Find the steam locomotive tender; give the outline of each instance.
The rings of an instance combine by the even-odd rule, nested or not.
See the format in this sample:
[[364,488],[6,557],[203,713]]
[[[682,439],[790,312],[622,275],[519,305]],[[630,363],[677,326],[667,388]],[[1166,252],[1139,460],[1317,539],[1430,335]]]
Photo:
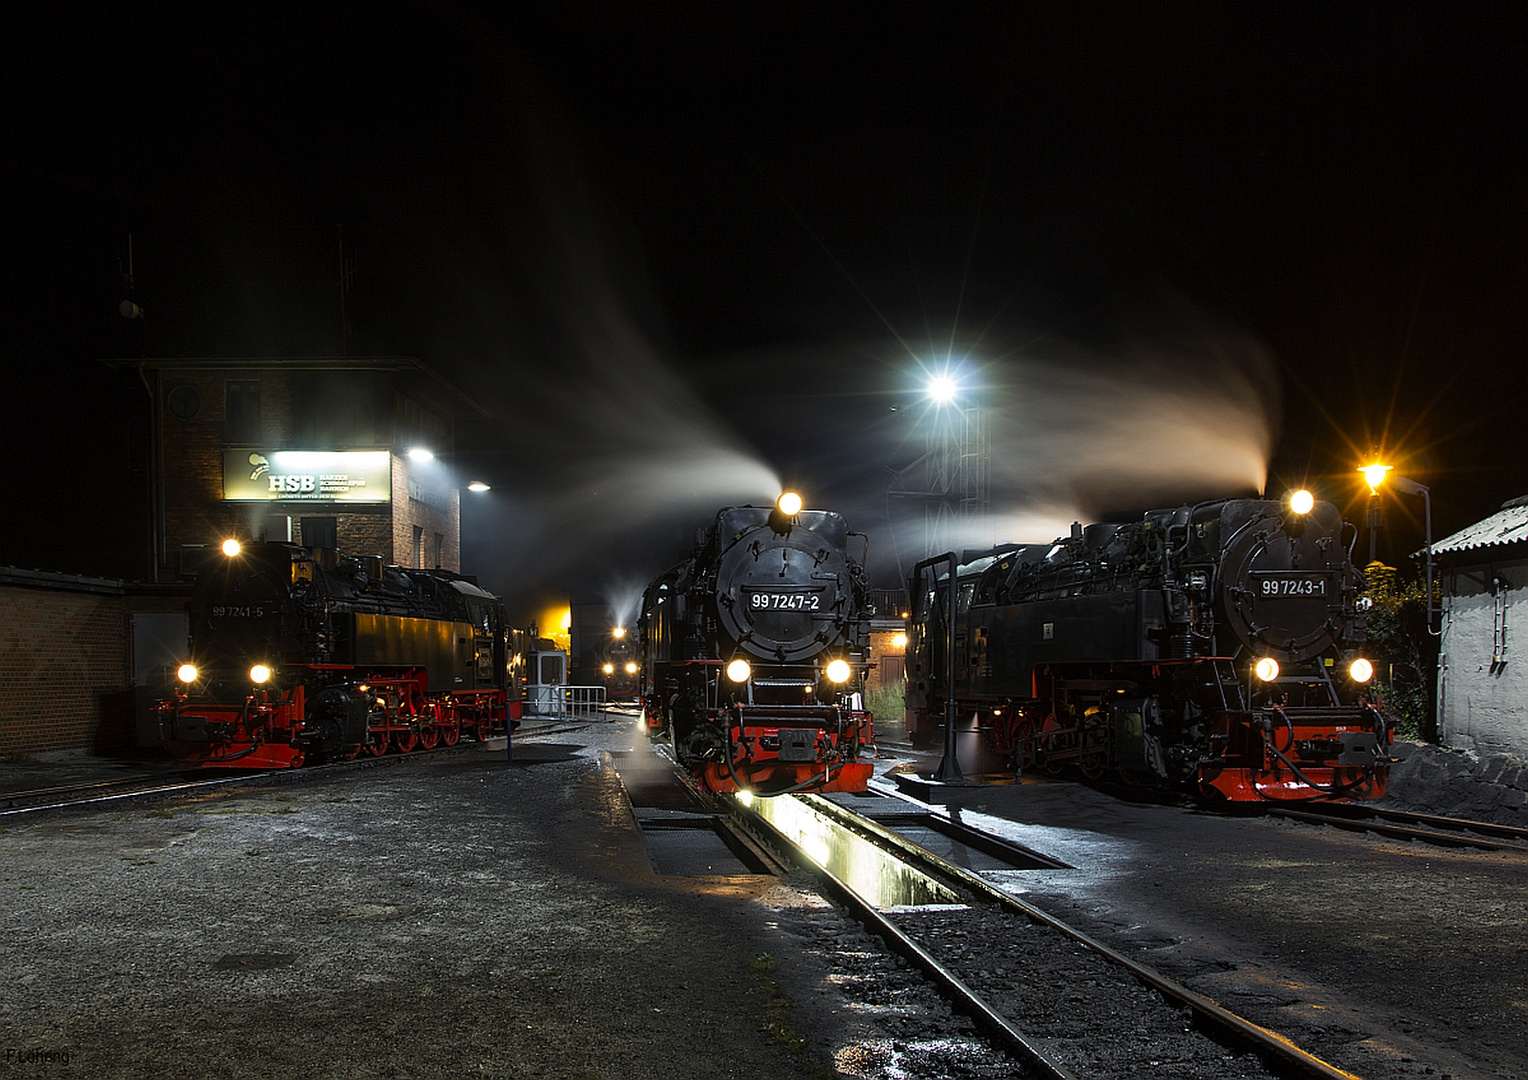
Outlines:
[[[1113,774],[1141,786],[1187,786],[1210,799],[1242,802],[1377,798],[1383,794],[1392,733],[1367,685],[1375,669],[1363,656],[1362,578],[1350,560],[1357,529],[1342,521],[1336,507],[1298,491],[1287,500],[1225,499],[1148,512],[1135,523],[1091,525],[1046,545],[1001,547],[958,568],[951,632],[948,574],[940,581],[935,559],[921,565],[910,582],[914,611],[909,629],[907,702],[910,734],[923,743],[938,739],[952,692],[957,726],[978,728],[985,748],[1005,757],[1014,768],[1074,769],[1091,779]],[[948,664],[953,639],[953,691]]]
[[867,584],[862,562],[848,553],[851,534],[840,514],[801,509],[800,498],[788,492],[774,508],[745,506],[721,509],[711,526],[699,533],[694,556],[651,581],[644,593],[639,621],[642,710],[649,735],[669,734],[676,759],[706,791],[774,795],[794,791],[863,791],[872,772],[873,719],[863,706],[864,677],[869,666]]
[[171,756],[188,764],[248,768],[298,767],[307,762],[455,744],[464,735],[483,741],[519,717],[518,632],[509,628],[502,603],[467,577],[449,572],[384,566],[380,557],[347,558],[281,543],[226,544],[224,560],[203,570],[191,598],[191,656],[180,668],[175,698],[158,704],[160,733]]

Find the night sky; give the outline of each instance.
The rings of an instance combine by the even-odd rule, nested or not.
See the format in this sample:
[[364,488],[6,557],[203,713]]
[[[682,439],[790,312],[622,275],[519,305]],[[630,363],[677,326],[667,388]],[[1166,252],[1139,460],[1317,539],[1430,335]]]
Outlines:
[[[1071,520],[1134,516],[1152,505],[1310,484],[1361,523],[1367,492],[1354,470],[1373,449],[1433,492],[1434,536],[1446,535],[1527,492],[1528,335],[1528,37],[1517,5],[757,5],[545,4],[539,12],[491,17],[454,7],[253,6],[236,16],[202,6],[42,14],[14,24],[7,43],[14,149],[8,205],[6,460],[103,485],[87,513],[78,490],[42,498],[44,526],[66,535],[98,526],[115,476],[132,469],[133,421],[121,415],[126,376],[96,363],[103,356],[415,355],[471,395],[494,419],[462,428],[455,467],[495,489],[464,510],[465,569],[514,598],[640,583],[684,553],[686,539],[722,504],[765,500],[785,481],[870,535],[878,585],[923,554],[903,487],[934,418],[919,397],[924,372],[951,368],[992,429],[992,540],[1048,540]],[[1381,556],[1400,561],[1422,544],[1420,500],[1388,496]],[[340,227],[354,274],[342,341],[338,284]],[[120,318],[129,232],[138,322]]]

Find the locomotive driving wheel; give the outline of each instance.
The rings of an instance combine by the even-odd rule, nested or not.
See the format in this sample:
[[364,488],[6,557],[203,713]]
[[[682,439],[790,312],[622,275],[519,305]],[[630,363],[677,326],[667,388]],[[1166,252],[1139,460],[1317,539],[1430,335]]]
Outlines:
[[396,729],[393,736],[393,742],[400,754],[406,754],[413,751],[420,743],[419,735],[410,727]]
[[453,747],[457,745],[460,739],[461,733],[460,723],[455,714],[451,712],[449,716],[443,715],[440,724],[440,739],[444,746]]
[[1080,772],[1088,781],[1097,781],[1103,775],[1107,761],[1108,724],[1106,714],[1100,709],[1090,708],[1083,717],[1079,726],[1079,753],[1077,764]]
[[379,757],[386,753],[389,743],[388,715],[386,709],[380,702],[372,707],[368,720],[368,738],[362,749],[370,756]]
[[430,750],[435,748],[441,735],[441,711],[438,705],[431,703],[424,706],[423,721],[420,726],[419,733],[419,747],[424,750]]

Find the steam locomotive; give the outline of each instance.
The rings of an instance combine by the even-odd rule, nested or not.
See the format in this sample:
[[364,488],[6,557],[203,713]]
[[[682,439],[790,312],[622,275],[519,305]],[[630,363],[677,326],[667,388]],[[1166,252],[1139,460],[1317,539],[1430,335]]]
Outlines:
[[1116,775],[1135,785],[1187,787],[1212,800],[1241,802],[1376,798],[1384,793],[1391,729],[1368,685],[1375,668],[1359,652],[1364,639],[1361,576],[1350,559],[1357,532],[1332,505],[1297,491],[1288,500],[1222,499],[1149,512],[1133,523],[1074,526],[1071,535],[1048,544],[1004,546],[957,566],[953,555],[920,563],[911,578],[907,698],[909,731],[916,742],[935,742],[944,723],[980,731],[983,747],[1017,769],[1075,770],[1090,779]]
[[191,657],[179,668],[175,698],[158,703],[159,732],[171,757],[188,764],[248,768],[298,767],[308,762],[456,744],[463,734],[482,742],[519,718],[521,634],[509,627],[502,603],[468,577],[441,570],[405,570],[374,557],[348,558],[277,542],[240,545],[229,541],[221,561],[204,569],[190,599]]
[[598,667],[598,684],[605,687],[607,701],[630,702],[637,697],[639,681],[640,665],[637,659],[637,646],[633,637],[625,627],[614,627],[595,650]]
[[787,492],[774,507],[741,506],[722,509],[709,528],[700,531],[694,555],[652,581],[644,592],[638,625],[642,712],[650,735],[668,734],[676,758],[705,790],[773,795],[794,791],[863,791],[872,772],[873,720],[862,702],[868,666],[869,607],[864,562],[848,553],[851,534],[842,516],[828,511],[802,509],[799,497]]

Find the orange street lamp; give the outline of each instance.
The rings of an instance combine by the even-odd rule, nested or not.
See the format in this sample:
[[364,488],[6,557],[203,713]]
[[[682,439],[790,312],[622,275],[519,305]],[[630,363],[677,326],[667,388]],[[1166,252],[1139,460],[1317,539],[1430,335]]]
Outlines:
[[1432,579],[1433,575],[1430,487],[1401,476],[1390,477],[1393,467],[1376,462],[1357,469],[1369,484],[1371,495],[1367,522],[1370,532],[1370,563],[1374,562],[1376,557],[1376,533],[1381,521],[1381,516],[1378,489],[1388,478],[1393,487],[1402,493],[1410,495],[1420,495],[1424,500],[1425,532],[1426,617],[1428,633],[1433,633]]
[[1370,488],[1371,495],[1377,494],[1377,489],[1384,481],[1388,473],[1392,471],[1392,466],[1374,463],[1360,467],[1357,471],[1363,475]]

